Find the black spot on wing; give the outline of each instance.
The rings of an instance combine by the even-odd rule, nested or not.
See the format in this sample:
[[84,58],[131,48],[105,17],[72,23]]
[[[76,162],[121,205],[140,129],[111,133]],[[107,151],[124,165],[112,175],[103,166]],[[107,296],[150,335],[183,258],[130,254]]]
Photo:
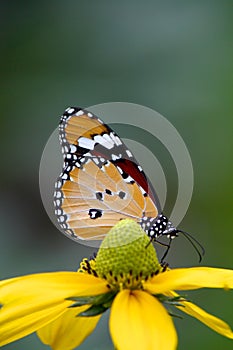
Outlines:
[[90,219],[96,219],[102,216],[102,210],[96,209],[90,209],[88,213],[90,217]]
[[101,192],[96,192],[96,199],[101,200],[103,200],[103,193]]
[[111,195],[112,195],[112,191],[108,189],[105,189],[106,194]]
[[121,190],[118,194],[121,199],[124,199],[126,195],[126,193],[122,191]]

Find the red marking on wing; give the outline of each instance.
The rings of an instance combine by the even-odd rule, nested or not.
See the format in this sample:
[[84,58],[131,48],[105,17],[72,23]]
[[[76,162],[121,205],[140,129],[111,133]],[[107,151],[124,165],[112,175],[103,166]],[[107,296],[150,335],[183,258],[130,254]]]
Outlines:
[[121,159],[117,160],[113,163],[115,164],[121,168],[122,170],[133,178],[135,182],[137,182],[144,190],[154,201],[156,204],[156,202],[152,187],[149,182],[149,181],[146,177],[143,171],[140,171],[138,167],[138,164],[134,163],[134,162],[127,159]]

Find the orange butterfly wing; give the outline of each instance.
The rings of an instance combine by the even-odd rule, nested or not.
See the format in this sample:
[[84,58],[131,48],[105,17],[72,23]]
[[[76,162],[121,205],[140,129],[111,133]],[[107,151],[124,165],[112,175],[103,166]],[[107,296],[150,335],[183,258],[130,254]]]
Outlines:
[[87,239],[98,240],[103,238],[112,226],[122,219],[129,218],[139,222],[143,216],[157,218],[159,203],[155,204],[156,195],[149,181],[134,157],[122,141],[113,130],[90,112],[76,108],[69,108],[62,117],[59,130],[64,159],[64,168],[56,183],[56,190],[54,195],[55,213],[61,228],[68,236],[74,239]]

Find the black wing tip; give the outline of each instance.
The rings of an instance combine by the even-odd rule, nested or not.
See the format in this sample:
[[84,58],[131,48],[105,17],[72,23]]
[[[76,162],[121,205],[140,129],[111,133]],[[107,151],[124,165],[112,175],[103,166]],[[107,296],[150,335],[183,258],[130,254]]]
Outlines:
[[60,118],[60,123],[58,124],[62,124],[69,118],[81,111],[83,111],[83,114],[87,114],[89,112],[84,109],[80,107],[70,106],[71,107],[67,107]]
[[85,109],[81,108],[83,107],[75,106],[69,106],[65,109],[64,114],[73,114]]

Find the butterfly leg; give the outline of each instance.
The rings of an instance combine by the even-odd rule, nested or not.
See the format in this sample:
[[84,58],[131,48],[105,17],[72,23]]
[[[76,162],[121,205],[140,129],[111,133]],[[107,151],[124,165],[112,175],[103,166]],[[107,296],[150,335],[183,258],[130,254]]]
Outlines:
[[160,262],[162,263],[160,264],[166,264],[164,261],[164,260],[167,255],[171,245],[172,240],[170,237],[169,242],[168,244],[161,242],[158,240],[154,239],[155,242],[161,245],[166,247],[166,249],[162,257]]

